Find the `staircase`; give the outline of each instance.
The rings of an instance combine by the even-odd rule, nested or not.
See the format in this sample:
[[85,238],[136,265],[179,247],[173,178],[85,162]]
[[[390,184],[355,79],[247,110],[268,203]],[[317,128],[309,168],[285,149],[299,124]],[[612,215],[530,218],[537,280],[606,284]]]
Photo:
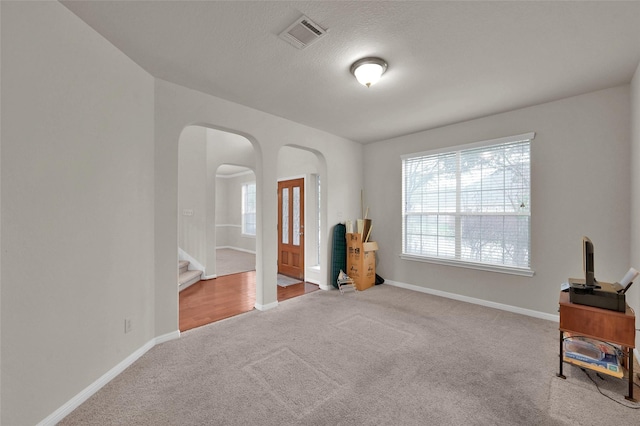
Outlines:
[[201,280],[202,271],[198,270],[189,270],[190,262],[185,260],[179,260],[179,269],[178,286],[180,291],[181,291],[193,284]]

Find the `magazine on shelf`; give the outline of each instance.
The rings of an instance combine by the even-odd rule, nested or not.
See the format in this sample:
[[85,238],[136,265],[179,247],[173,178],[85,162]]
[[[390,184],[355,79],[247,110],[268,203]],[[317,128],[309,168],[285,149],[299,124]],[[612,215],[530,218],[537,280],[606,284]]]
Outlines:
[[597,360],[583,355],[579,353],[571,352],[564,352],[564,359],[565,361],[573,364],[607,374],[615,377],[622,378],[624,374],[617,355],[605,354],[601,360]]

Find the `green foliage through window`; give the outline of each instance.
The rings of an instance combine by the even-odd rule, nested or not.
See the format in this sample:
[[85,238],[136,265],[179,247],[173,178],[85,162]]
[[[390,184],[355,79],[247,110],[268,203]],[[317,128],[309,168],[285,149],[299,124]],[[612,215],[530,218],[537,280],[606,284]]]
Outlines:
[[528,269],[530,265],[530,226],[531,210],[530,187],[530,144],[534,134],[529,134],[501,139],[489,144],[480,143],[447,152],[415,154],[402,158],[403,190],[403,254],[424,257]]

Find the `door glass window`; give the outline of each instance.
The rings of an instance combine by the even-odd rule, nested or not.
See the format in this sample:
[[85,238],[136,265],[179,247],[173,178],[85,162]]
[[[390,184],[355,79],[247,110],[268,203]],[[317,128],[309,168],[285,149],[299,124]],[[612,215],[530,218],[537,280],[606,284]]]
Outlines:
[[293,241],[293,245],[298,246],[300,245],[300,187],[293,187],[293,237],[292,235]]
[[283,188],[282,191],[282,244],[289,244],[289,188]]

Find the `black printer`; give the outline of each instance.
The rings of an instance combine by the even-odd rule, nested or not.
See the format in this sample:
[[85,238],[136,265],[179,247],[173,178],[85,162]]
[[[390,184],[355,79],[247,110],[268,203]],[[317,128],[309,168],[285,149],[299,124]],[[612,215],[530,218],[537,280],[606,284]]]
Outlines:
[[585,280],[569,279],[569,284],[570,302],[573,303],[622,312],[626,312],[626,305],[625,288],[618,283],[595,282],[595,285],[591,286],[584,283]]

